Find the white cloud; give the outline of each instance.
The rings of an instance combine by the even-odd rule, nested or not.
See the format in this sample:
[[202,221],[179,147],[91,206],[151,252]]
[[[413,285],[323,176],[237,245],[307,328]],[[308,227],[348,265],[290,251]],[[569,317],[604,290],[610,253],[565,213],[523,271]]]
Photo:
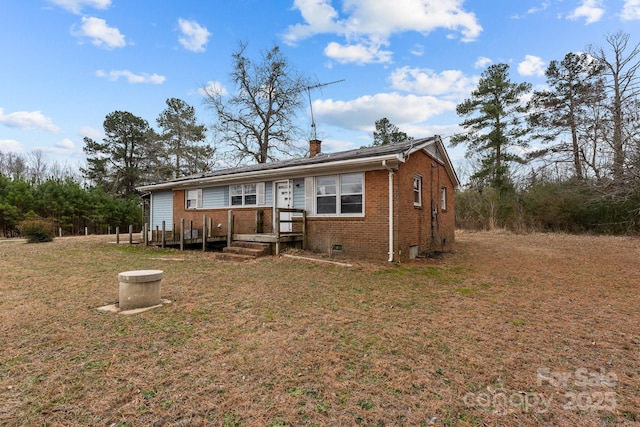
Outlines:
[[105,20],[103,19],[92,17],[82,17],[82,23],[79,30],[72,29],[72,34],[79,37],[87,37],[91,39],[91,43],[96,46],[108,49],[112,49],[126,46],[126,39],[117,28],[108,26]]
[[336,42],[330,42],[324,50],[325,55],[340,63],[355,63],[360,65],[370,63],[383,63],[390,62],[392,54],[390,51],[381,50],[381,46],[363,45],[365,44],[341,45]]
[[546,63],[540,58],[536,56],[530,55],[526,55],[525,60],[519,63],[517,69],[520,75],[527,76],[545,76]]
[[474,68],[479,69],[483,69],[487,67],[494,62],[489,58],[481,56],[477,58],[476,62],[474,64]]
[[135,74],[128,70],[115,70],[107,72],[101,70],[96,71],[96,76],[107,79],[111,81],[116,81],[121,78],[125,78],[129,83],[134,84],[162,84],[166,79],[166,77],[154,73],[150,75],[146,73]]
[[415,56],[419,56],[420,57],[424,55],[424,46],[420,44],[417,44],[415,47],[410,50],[410,53]]
[[539,6],[535,6],[527,10],[527,13],[528,15],[535,14],[542,11],[546,10],[549,7],[550,3],[549,1],[543,1],[541,5]]
[[48,153],[60,156],[72,156],[78,155],[83,153],[82,149],[77,147],[75,143],[69,138],[65,138],[53,144],[53,146],[43,147],[38,148],[46,153]]
[[585,18],[585,24],[591,24],[597,22],[601,19],[604,14],[605,10],[602,6],[602,0],[583,0],[581,5],[568,15],[568,19],[575,20]]
[[101,10],[107,9],[111,4],[111,0],[50,0],[48,1],[67,10],[70,12],[77,14],[81,13],[82,9],[86,6]]
[[478,78],[465,76],[462,71],[456,70],[447,70],[437,73],[430,69],[423,69],[417,68],[403,67],[395,70],[391,73],[390,78],[394,89],[420,94],[429,95],[448,95],[448,97],[459,98],[466,96],[477,86]]
[[539,13],[546,10],[550,6],[550,2],[548,1],[543,1],[540,6],[534,6],[528,9],[525,14],[517,14],[513,16],[512,15],[512,19],[522,19],[526,17],[527,15],[531,15]]
[[101,138],[103,134],[102,130],[100,130],[93,128],[89,126],[85,126],[80,129],[78,133],[82,138],[87,137],[95,140]]
[[214,81],[208,81],[205,87],[199,89],[199,93],[204,96],[213,95],[219,95],[224,96],[228,94],[227,90],[220,82]]
[[640,0],[625,0],[622,12],[621,13],[621,19],[627,21],[636,20],[640,20]]
[[382,93],[371,96],[363,96],[350,101],[319,100],[313,101],[313,109],[316,122],[322,122],[352,130],[369,131],[373,129],[376,120],[385,117],[402,129],[405,124],[422,122],[433,116],[449,111],[455,111],[455,103],[438,99],[430,96],[403,95],[396,93]]
[[345,38],[345,43],[331,42],[325,50],[325,54],[333,54],[335,59],[345,62],[350,61],[360,63],[366,60],[373,62],[388,62],[391,58],[391,52],[379,50],[383,46],[388,46],[391,35],[409,31],[414,31],[425,35],[437,29],[445,29],[460,35],[461,40],[466,42],[476,40],[482,29],[474,14],[463,9],[459,0],[347,0],[342,2],[342,16],[334,9],[331,0],[294,0],[294,8],[300,11],[304,23],[291,25],[283,36],[286,43],[291,44],[318,34],[333,34]]
[[67,150],[72,150],[76,148],[75,145],[72,140],[66,138],[53,145],[57,148]]
[[324,139],[322,142],[322,151],[326,153],[339,152],[358,148],[364,145],[370,144],[370,141],[366,141],[361,144],[354,143],[352,139],[343,140],[345,139],[337,140],[339,139]]
[[67,150],[72,150],[76,148],[75,145],[71,139],[66,138],[53,145],[57,148]]
[[290,26],[284,36],[284,41],[290,44],[295,44],[296,42],[318,34],[327,33],[339,33],[342,31],[341,24],[337,22],[338,14],[331,4],[331,0],[295,0],[293,8],[299,10],[306,24],[297,24]]
[[34,111],[30,112],[24,111],[19,111],[5,115],[3,109],[0,107],[0,123],[10,127],[22,129],[38,129],[53,133],[59,132],[60,128],[54,124],[51,118],[45,116],[39,111]]
[[4,154],[11,153],[23,153],[24,149],[21,143],[15,140],[7,139],[0,139],[0,152]]
[[186,49],[193,52],[205,52],[205,47],[211,34],[207,29],[207,28],[200,25],[195,21],[187,20],[181,18],[178,20],[179,28],[182,34],[179,38],[180,44]]

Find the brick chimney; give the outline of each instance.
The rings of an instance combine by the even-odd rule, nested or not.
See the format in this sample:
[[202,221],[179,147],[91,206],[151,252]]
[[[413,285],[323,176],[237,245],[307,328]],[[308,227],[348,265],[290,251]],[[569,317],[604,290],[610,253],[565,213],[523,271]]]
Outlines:
[[310,158],[312,158],[321,153],[321,141],[316,139],[312,139],[314,140],[310,140],[309,145],[310,143]]

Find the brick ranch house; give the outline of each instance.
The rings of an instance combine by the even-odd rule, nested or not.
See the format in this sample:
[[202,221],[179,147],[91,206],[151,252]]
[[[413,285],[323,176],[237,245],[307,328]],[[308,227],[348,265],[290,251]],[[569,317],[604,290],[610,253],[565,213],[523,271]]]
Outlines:
[[[228,239],[273,242],[272,236],[298,235],[303,216],[305,249],[327,254],[402,262],[428,252],[452,250],[454,240],[454,192],[459,182],[440,137],[436,136],[394,144],[332,153],[321,153],[321,141],[310,140],[310,157],[226,169],[139,187],[149,199],[148,228],[155,231],[161,227],[175,235],[189,233],[189,238],[202,237],[232,244]],[[191,234],[199,229],[205,236]],[[278,208],[293,209],[282,213]]]

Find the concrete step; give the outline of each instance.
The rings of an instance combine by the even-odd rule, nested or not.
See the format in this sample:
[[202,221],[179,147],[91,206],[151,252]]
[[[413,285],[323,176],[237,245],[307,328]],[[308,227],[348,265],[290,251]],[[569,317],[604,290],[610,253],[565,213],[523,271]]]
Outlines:
[[241,262],[252,260],[256,258],[255,256],[239,254],[231,253],[226,253],[222,252],[224,253],[216,253],[214,257],[218,260],[230,261]]

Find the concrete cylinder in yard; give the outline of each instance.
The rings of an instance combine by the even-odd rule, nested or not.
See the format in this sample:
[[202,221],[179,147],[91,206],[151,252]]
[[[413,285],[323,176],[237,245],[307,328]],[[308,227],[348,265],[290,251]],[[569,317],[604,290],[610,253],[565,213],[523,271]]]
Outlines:
[[148,307],[161,304],[161,281],[163,277],[163,270],[135,270],[119,273],[119,309],[125,310]]

